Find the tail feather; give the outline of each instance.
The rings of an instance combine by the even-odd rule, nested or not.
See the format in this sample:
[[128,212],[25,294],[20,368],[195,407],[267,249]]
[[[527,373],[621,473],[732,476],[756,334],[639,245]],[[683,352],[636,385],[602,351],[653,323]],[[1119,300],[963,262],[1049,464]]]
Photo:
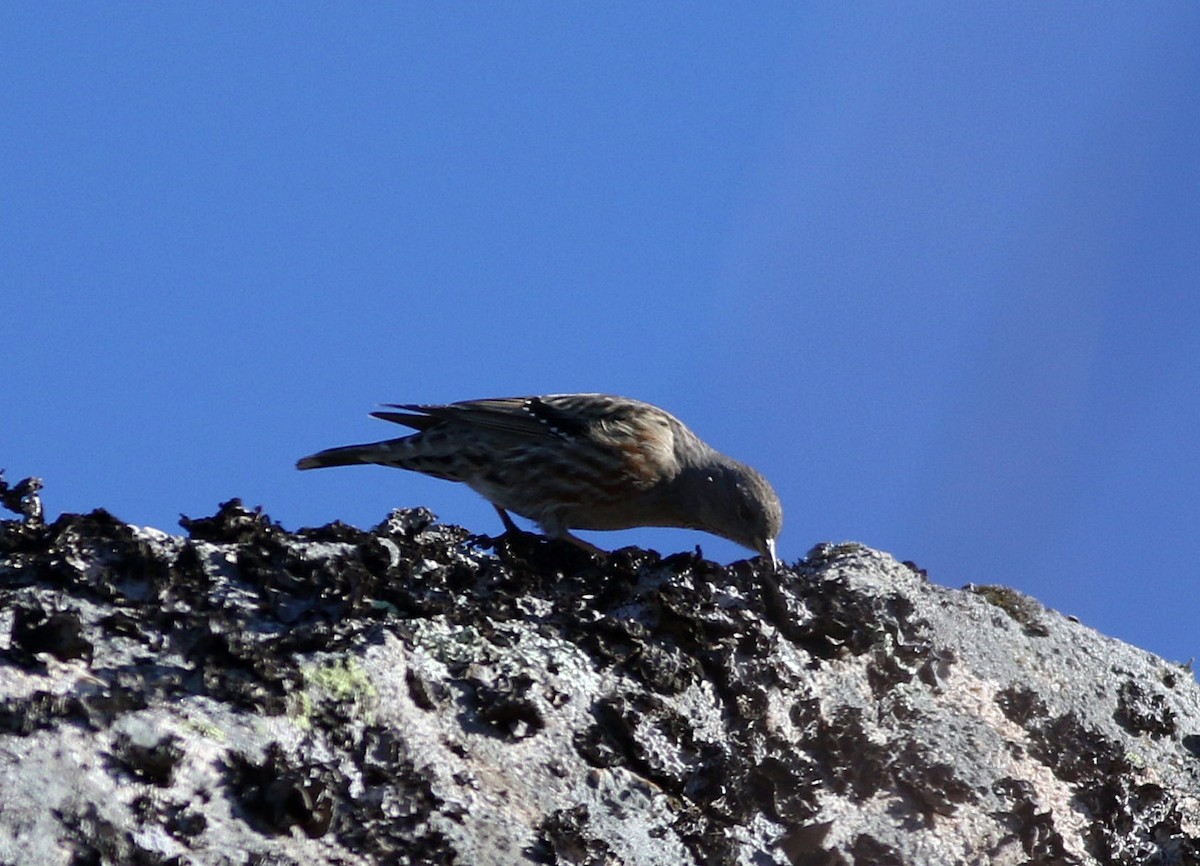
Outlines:
[[346,446],[327,449],[301,459],[295,465],[301,470],[362,464],[389,463],[389,457],[394,457],[395,452],[390,446],[401,440],[392,440],[385,442]]
[[425,415],[417,415],[386,411],[376,411],[370,413],[371,417],[407,426],[417,430],[425,430],[441,422],[441,419],[436,418]]

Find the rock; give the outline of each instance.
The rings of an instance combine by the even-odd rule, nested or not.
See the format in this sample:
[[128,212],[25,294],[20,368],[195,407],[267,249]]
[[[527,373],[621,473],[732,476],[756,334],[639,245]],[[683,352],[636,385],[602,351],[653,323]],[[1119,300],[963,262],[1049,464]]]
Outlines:
[[698,557],[624,549],[600,561],[559,543],[527,538],[488,543],[419,510],[398,511],[369,533],[340,523],[291,533],[233,499],[212,517],[182,520],[187,538],[127,525],[104,512],[0,525],[0,864],[589,864],[741,864],[745,866],[1200,863],[1200,692],[1190,670],[1103,636],[1005,587],[941,588],[914,567],[857,544],[825,545],[773,576],[751,561],[722,567]]

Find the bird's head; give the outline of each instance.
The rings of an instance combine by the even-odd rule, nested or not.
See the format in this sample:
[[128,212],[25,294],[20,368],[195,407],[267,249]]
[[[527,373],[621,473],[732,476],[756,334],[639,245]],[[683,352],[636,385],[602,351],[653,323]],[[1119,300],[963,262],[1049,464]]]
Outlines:
[[693,505],[699,528],[756,551],[768,558],[773,568],[777,563],[775,543],[782,526],[782,506],[776,493],[768,481],[758,472],[750,467],[720,455],[720,459],[704,467],[698,467],[691,484],[696,494]]

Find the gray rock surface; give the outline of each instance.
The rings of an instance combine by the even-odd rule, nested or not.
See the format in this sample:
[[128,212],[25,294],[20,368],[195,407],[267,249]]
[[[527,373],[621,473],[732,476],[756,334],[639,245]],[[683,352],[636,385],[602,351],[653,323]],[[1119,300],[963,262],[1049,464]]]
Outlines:
[[915,568],[860,545],[823,545],[773,577],[749,561],[723,568],[696,556],[621,550],[602,562],[563,545],[528,538],[489,543],[417,510],[396,512],[370,533],[339,524],[291,533],[234,500],[209,519],[183,520],[187,538],[126,525],[102,511],[50,523],[0,521],[0,864],[521,864],[1015,864],[1200,864],[1200,693],[1191,671],[1096,633],[1004,587],[936,587]]

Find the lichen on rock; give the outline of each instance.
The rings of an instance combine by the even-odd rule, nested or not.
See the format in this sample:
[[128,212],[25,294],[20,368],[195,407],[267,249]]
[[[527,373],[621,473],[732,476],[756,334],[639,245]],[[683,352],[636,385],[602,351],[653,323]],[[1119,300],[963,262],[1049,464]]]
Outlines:
[[186,536],[130,526],[103,511],[0,525],[0,863],[551,864],[1123,864],[1199,862],[1200,691],[1190,673],[1009,592],[939,588],[915,567],[858,544],[824,545],[774,574],[749,561],[722,567],[691,553],[668,556],[630,548],[596,559],[568,545],[534,539],[489,541],[440,523],[425,509],[396,511],[369,532],[340,523],[291,532],[234,499],[210,517],[181,520]]

